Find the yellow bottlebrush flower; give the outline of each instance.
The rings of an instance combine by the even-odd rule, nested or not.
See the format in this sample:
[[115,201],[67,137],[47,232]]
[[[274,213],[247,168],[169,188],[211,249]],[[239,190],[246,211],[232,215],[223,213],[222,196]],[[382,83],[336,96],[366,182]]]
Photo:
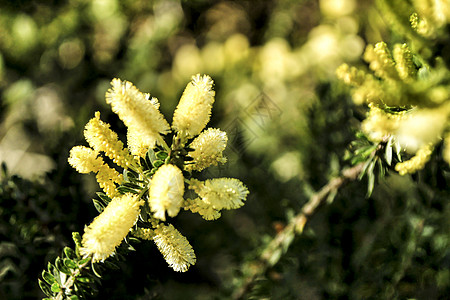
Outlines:
[[193,137],[199,134],[205,127],[209,121],[212,107],[214,100],[215,93],[212,88],[213,86],[213,81],[210,76],[198,74],[192,77],[192,80],[186,87],[174,113],[172,126],[176,131],[185,133],[189,137]]
[[180,169],[174,165],[168,164],[160,167],[152,177],[149,195],[149,204],[152,212],[154,212],[154,217],[161,220],[165,220],[165,212],[167,211],[168,215],[172,217],[177,215],[181,207],[183,199],[184,189],[184,178]]
[[361,127],[363,132],[368,136],[371,141],[376,142],[380,142],[388,136],[394,134],[398,128],[402,119],[406,117],[404,112],[395,114],[387,113],[373,104],[369,104],[370,109],[369,113],[367,117],[362,123]]
[[416,69],[413,63],[412,58],[412,54],[407,44],[397,44],[394,45],[393,56],[396,62],[395,66],[397,71],[400,78],[405,81],[410,80],[415,78],[416,73]]
[[160,134],[167,134],[170,130],[170,126],[158,109],[157,100],[150,101],[148,94],[147,96],[142,93],[130,82],[117,79],[113,79],[111,82],[112,87],[106,94],[106,102],[111,105],[112,109],[119,117],[129,129],[132,128],[132,132],[136,133],[139,138],[143,139],[143,143],[152,147],[161,139]]
[[89,148],[82,146],[76,146],[71,149],[69,158],[68,160],[70,165],[75,168],[78,172],[83,173],[88,173],[92,172],[97,173],[96,178],[99,185],[110,198],[112,198],[117,194],[116,187],[115,183],[122,183],[123,176],[115,170],[106,165],[101,157],[99,157],[97,152]]
[[124,150],[123,144],[118,138],[117,134],[110,129],[110,125],[100,120],[100,112],[96,112],[94,117],[86,124],[84,133],[86,140],[92,148],[98,152],[102,151],[118,165],[124,168],[128,168],[129,166],[133,164],[133,158],[125,148]]
[[226,163],[226,158],[222,156],[222,153],[226,147],[228,139],[226,133],[218,129],[209,128],[193,140],[189,147],[195,150],[191,152],[190,151],[189,156],[193,158],[192,164],[186,165],[186,170],[190,171],[194,170],[197,171],[201,171],[206,168],[212,165],[216,165],[219,163]]
[[136,221],[140,211],[140,206],[145,202],[139,199],[137,195],[130,194],[126,194],[113,199],[99,216],[97,216],[91,224],[86,227],[82,240],[82,247],[79,251],[85,256],[92,256],[93,262],[103,261],[114,253],[115,250],[120,244]]
[[213,179],[209,179],[203,182],[195,179],[191,179],[189,188],[194,190],[204,202],[210,205],[216,210],[227,209],[235,209],[241,207],[244,203],[249,192],[245,185],[240,180],[233,178],[217,178]]
[[396,79],[399,77],[395,68],[395,63],[387,47],[386,43],[380,42],[374,45],[368,45],[364,54],[364,60],[370,64],[370,68],[374,71],[375,75],[385,79],[389,78]]
[[200,214],[205,220],[213,220],[218,219],[221,215],[220,211],[216,209],[211,205],[205,202],[200,198],[195,198],[197,199],[189,199],[185,201],[184,209],[186,210],[190,210],[191,212]]
[[114,169],[105,164],[103,164],[99,169],[97,175],[96,174],[96,179],[99,185],[103,190],[108,197],[113,198],[119,193],[116,189],[116,184],[114,183],[121,183],[123,180],[123,175],[118,172]]
[[80,173],[86,174],[92,172],[97,172],[101,168],[104,163],[102,158],[98,157],[98,153],[92,149],[84,146],[74,146],[70,151],[68,161],[70,165],[74,168]]
[[353,86],[361,86],[364,82],[366,79],[366,73],[363,71],[359,70],[355,67],[351,67],[347,64],[342,64],[341,66],[337,68],[336,73],[337,77],[341,80],[346,84]]
[[177,272],[183,272],[187,271],[190,266],[195,264],[196,260],[196,257],[192,247],[187,240],[174,226],[170,224],[168,226],[161,224],[154,230],[155,234],[153,239],[159,250],[162,254],[167,263]]
[[420,148],[417,152],[415,156],[413,156],[410,160],[403,162],[397,163],[395,167],[395,170],[399,172],[400,175],[410,174],[414,173],[419,170],[423,169],[425,165],[429,160],[433,151],[434,148],[432,144],[428,144]]
[[128,128],[127,133],[127,141],[128,149],[132,155],[141,157],[145,157],[146,154],[148,150],[152,145],[148,143],[148,141],[141,137],[139,133],[139,132],[134,131],[133,128]]
[[398,125],[395,134],[398,138],[399,143],[410,153],[415,153],[420,148],[428,144],[436,144],[441,139],[442,134],[446,127],[450,113],[450,105],[441,105],[439,108],[425,109],[416,108],[409,111]]

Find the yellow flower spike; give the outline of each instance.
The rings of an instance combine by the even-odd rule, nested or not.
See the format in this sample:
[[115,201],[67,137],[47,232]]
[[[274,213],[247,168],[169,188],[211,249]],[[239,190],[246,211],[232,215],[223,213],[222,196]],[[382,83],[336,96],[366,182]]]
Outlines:
[[97,216],[89,226],[85,227],[85,231],[82,238],[82,247],[80,251],[84,257],[92,256],[93,262],[103,261],[114,253],[116,248],[127,235],[131,227],[136,223],[140,210],[140,206],[145,203],[136,195],[130,194],[126,194],[113,199],[99,216]]
[[96,174],[96,179],[100,186],[108,197],[113,198],[118,194],[115,183],[121,183],[123,180],[123,175],[118,172],[114,169],[105,164],[103,164],[98,171],[97,176]]
[[106,102],[111,105],[112,109],[119,117],[129,129],[132,128],[132,132],[137,134],[138,138],[143,140],[142,143],[151,147],[154,147],[156,143],[161,143],[162,139],[161,134],[166,134],[170,132],[170,127],[157,107],[158,107],[156,99],[150,100],[149,95],[145,95],[138,90],[131,82],[121,80],[116,78],[111,81],[112,88],[106,93]]
[[216,210],[227,209],[235,209],[243,206],[249,192],[247,188],[240,180],[233,178],[217,178],[213,179],[209,179],[202,182],[195,179],[190,180],[190,184],[189,188],[194,190],[204,202],[210,205]]
[[420,148],[415,155],[410,160],[403,162],[397,163],[395,167],[395,170],[401,175],[411,174],[415,172],[424,168],[426,163],[430,160],[434,147],[431,143]]
[[86,174],[92,172],[97,172],[101,168],[104,163],[102,158],[97,156],[99,154],[92,149],[84,146],[74,146],[70,151],[68,161],[71,166],[76,169],[79,173]]
[[154,214],[154,217],[161,220],[165,221],[165,211],[171,217],[175,217],[178,213],[181,207],[183,201],[184,187],[184,178],[180,169],[174,165],[168,164],[160,167],[153,176],[151,183],[149,194],[149,203],[151,210]]
[[179,102],[174,113],[172,126],[176,131],[185,133],[189,137],[193,137],[199,134],[205,127],[209,121],[215,94],[213,87],[213,81],[210,76],[198,74],[192,77],[192,81],[187,85]]
[[370,67],[374,72],[376,76],[386,79],[390,78],[395,79],[399,78],[397,72],[395,68],[395,63],[385,42],[380,42],[374,45],[368,45],[364,54],[364,60],[370,64]]
[[124,147],[122,142],[118,138],[117,134],[112,130],[110,129],[110,125],[100,120],[100,112],[96,111],[94,119],[93,117],[86,125],[85,128],[84,133],[86,140],[92,148],[98,152],[104,152],[106,156],[110,158],[118,165],[124,168],[127,168],[134,163],[134,159]]
[[396,62],[395,66],[399,76],[403,81],[407,81],[415,78],[417,72],[412,60],[412,54],[407,44],[398,44],[394,45],[393,56]]
[[402,112],[394,114],[384,112],[382,109],[373,104],[369,104],[370,110],[366,119],[362,123],[361,128],[364,133],[368,136],[370,140],[376,143],[381,141],[387,136],[394,134],[401,124],[401,120],[405,119],[407,117],[406,112]]
[[145,143],[148,142],[148,141],[141,137],[139,133],[139,132],[134,131],[133,128],[128,128],[127,133],[127,141],[128,149],[132,155],[137,156],[144,158],[148,150],[152,145],[149,143]]
[[159,250],[162,254],[164,258],[171,268],[178,272],[186,272],[190,266],[196,264],[196,257],[192,247],[187,240],[174,226],[170,224],[168,226],[161,224],[154,230],[155,234],[153,239]]
[[194,170],[197,171],[201,171],[206,168],[212,165],[216,165],[221,162],[222,164],[226,162],[226,158],[222,156],[222,152],[225,150],[227,143],[228,139],[226,133],[218,129],[209,128],[193,140],[189,147],[195,150],[191,152],[190,151],[189,156],[193,158],[192,164],[186,165],[186,170],[190,171]]
[[338,79],[342,80],[345,84],[358,87],[362,85],[366,79],[366,73],[363,71],[359,70],[355,67],[351,67],[347,64],[342,64],[341,66],[337,68],[336,73]]
[[211,205],[205,202],[200,198],[195,198],[197,199],[189,199],[185,201],[184,209],[189,210],[193,213],[197,213],[201,215],[203,219],[208,220],[214,220],[219,219],[221,215],[220,211],[216,209]]
[[82,146],[76,146],[71,149],[69,158],[68,160],[70,165],[75,168],[78,172],[83,173],[88,173],[92,172],[97,173],[96,178],[99,185],[104,191],[108,197],[113,198],[117,194],[116,187],[115,183],[121,183],[124,177],[114,169],[105,164],[102,158],[98,156],[98,153],[90,148]]

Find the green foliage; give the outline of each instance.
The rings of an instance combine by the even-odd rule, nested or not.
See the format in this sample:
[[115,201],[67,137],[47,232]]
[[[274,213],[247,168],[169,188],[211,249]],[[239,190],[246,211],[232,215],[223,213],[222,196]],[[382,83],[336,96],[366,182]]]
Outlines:
[[[413,106],[440,111],[441,105],[448,103],[449,63],[448,24],[441,24],[431,9],[436,1],[383,0],[371,1],[177,1],[93,1],[24,1],[1,3],[0,15],[0,158],[9,164],[9,173],[2,174],[0,189],[0,299],[33,299],[45,297],[39,286],[50,295],[57,295],[73,270],[80,270],[78,246],[65,249],[71,232],[80,232],[111,200],[102,193],[95,194],[97,187],[90,176],[82,178],[67,166],[68,148],[82,141],[81,130],[94,109],[99,111],[124,142],[126,133],[120,121],[105,108],[103,101],[107,83],[112,77],[122,77],[161,100],[161,110],[166,115],[173,110],[183,87],[192,74],[207,73],[215,79],[216,103],[211,124],[226,130],[230,140],[225,155],[229,161],[226,167],[212,168],[207,172],[239,178],[248,185],[251,195],[242,210],[225,213],[217,222],[207,223],[198,216],[182,214],[173,221],[175,225],[183,228],[197,252],[198,262],[188,273],[174,274],[154,246],[130,239],[120,247],[118,254],[102,266],[88,263],[76,278],[81,287],[94,286],[99,290],[93,299],[230,299],[261,265],[261,255],[277,234],[283,231],[317,192],[340,175],[342,170],[363,164],[360,179],[341,186],[309,216],[302,234],[288,235],[271,254],[271,262],[242,295],[242,299],[445,299],[450,295],[450,244],[449,167],[444,157],[446,146],[439,137],[429,163],[412,175],[398,176],[394,165],[415,155],[399,151],[396,141],[388,137],[375,142],[361,126],[368,110],[352,102],[349,89],[336,82],[335,69],[343,63],[357,66],[356,81],[363,82],[370,73],[370,82],[391,107],[379,106],[385,113],[394,114]],[[381,43],[378,49],[397,63],[402,61],[410,72],[411,81],[400,79],[400,73],[367,71],[371,63],[362,59],[364,45]],[[167,152],[150,152],[141,162],[149,176],[167,159]],[[122,191],[142,193],[135,173],[125,170]],[[95,270],[101,277],[102,286],[95,285],[99,278],[92,275]],[[395,49],[403,49],[403,60],[399,59]],[[449,133],[444,128],[436,136]],[[130,253],[130,243],[138,252]],[[126,264],[119,258],[127,254]],[[343,3],[342,8],[329,3]]]

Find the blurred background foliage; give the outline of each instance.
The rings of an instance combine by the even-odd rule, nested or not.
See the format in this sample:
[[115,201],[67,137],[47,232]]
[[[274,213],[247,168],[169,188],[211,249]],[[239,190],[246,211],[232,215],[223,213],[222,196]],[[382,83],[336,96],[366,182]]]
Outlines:
[[[98,109],[125,142],[125,128],[103,100],[111,78],[117,77],[133,82],[141,91],[149,92],[160,100],[162,111],[170,121],[173,110],[191,74],[207,73],[215,80],[216,100],[210,125],[228,132],[227,165],[210,171],[216,175],[240,178],[249,188],[251,193],[246,205],[238,210],[225,213],[217,222],[208,222],[195,215],[180,214],[175,221],[196,250],[198,264],[185,273],[174,273],[167,265],[152,243],[140,243],[118,270],[104,275],[98,299],[229,299],[245,279],[245,264],[255,260],[269,241],[318,189],[339,173],[348,163],[343,158],[366,111],[354,105],[346,88],[335,79],[335,70],[342,63],[364,66],[361,56],[366,44],[380,42],[407,42],[409,18],[417,1],[296,0],[262,1],[98,0],[0,1],[0,161],[5,162],[0,184],[0,299],[35,299],[42,296],[36,281],[49,260],[53,260],[65,245],[71,245],[71,231],[80,231],[96,216],[91,200],[98,188],[93,177],[79,175],[66,163],[70,147],[83,143],[83,127]],[[450,213],[447,169],[437,184],[436,171],[444,161],[439,156],[415,177],[389,176],[376,186],[371,197],[366,200],[366,183],[355,182],[340,191],[331,204],[319,210],[277,265],[267,271],[244,297],[250,299],[389,299],[393,298],[444,299],[450,294]],[[448,26],[446,34],[425,43],[418,49],[425,58],[448,53]]]

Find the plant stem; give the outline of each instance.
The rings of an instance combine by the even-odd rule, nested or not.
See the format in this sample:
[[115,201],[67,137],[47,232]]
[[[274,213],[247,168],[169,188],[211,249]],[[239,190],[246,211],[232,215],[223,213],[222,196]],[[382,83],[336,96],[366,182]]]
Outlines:
[[347,183],[357,179],[363,168],[364,161],[348,169],[343,170],[340,176],[331,180],[316,193],[310,197],[309,201],[303,206],[300,212],[295,217],[290,220],[289,224],[280,231],[277,234],[267,246],[258,259],[249,266],[246,275],[247,279],[243,284],[233,295],[233,299],[242,299],[255,283],[256,279],[265,273],[269,267],[274,266],[279,260],[284,252],[285,253],[292,242],[296,234],[301,234],[307,221],[315,212],[318,207],[326,201],[328,195],[335,192],[341,188]]

